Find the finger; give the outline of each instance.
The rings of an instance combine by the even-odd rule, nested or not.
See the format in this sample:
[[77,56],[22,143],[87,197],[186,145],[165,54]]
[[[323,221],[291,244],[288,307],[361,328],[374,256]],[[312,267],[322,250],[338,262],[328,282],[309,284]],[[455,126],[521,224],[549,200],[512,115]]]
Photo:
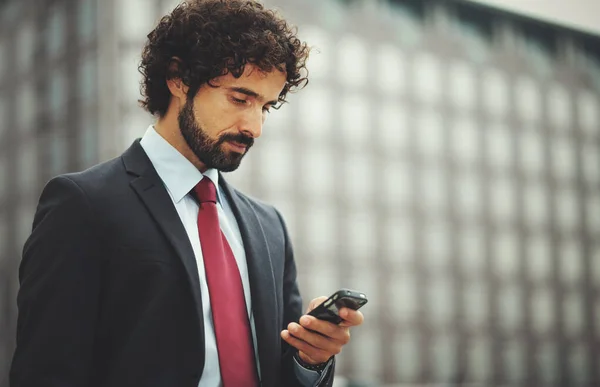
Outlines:
[[356,326],[361,325],[364,321],[364,316],[360,311],[356,311],[349,308],[340,308],[339,315],[344,321],[339,325],[344,326]]
[[308,313],[311,311],[326,300],[328,299],[326,298],[328,297],[322,296],[314,299],[310,302],[306,313]]
[[298,324],[294,323],[289,323],[288,330],[291,335],[307,343],[316,348],[323,350],[327,352],[331,355],[335,355],[341,352],[342,343],[332,340],[327,337],[323,335],[304,328]]
[[281,335],[282,339],[286,341],[290,345],[302,352],[308,357],[313,360],[313,364],[317,364],[327,362],[332,355],[323,350],[316,348],[302,340],[299,339],[290,334],[289,330],[282,330]]
[[350,340],[350,333],[349,328],[339,325],[333,324],[333,323],[318,319],[312,316],[305,315],[300,318],[300,323],[303,327],[312,331],[317,332],[335,341],[343,344],[347,344]]

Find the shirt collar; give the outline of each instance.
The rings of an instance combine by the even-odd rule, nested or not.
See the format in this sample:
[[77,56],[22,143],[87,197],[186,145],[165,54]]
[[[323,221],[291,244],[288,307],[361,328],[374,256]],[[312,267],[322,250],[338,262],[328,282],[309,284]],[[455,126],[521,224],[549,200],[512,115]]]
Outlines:
[[156,131],[151,124],[146,131],[140,143],[167,189],[175,202],[178,203],[205,177],[209,178],[215,185],[217,193],[217,200],[221,203],[221,194],[218,183],[219,175],[217,169],[209,169],[202,174],[194,165],[160,135]]

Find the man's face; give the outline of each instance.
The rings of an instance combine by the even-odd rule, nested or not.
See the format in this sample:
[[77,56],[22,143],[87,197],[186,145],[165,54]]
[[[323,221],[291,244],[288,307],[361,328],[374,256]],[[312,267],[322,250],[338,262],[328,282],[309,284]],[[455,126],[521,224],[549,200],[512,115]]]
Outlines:
[[203,85],[193,99],[188,99],[178,116],[179,126],[183,137],[192,151],[207,168],[214,168],[224,172],[233,171],[239,167],[242,159],[257,138],[261,135],[262,127],[271,108],[275,105],[286,81],[286,74],[275,69],[271,72],[265,74],[252,65],[247,65],[244,73],[238,80],[230,74],[214,79],[211,83],[217,87]]

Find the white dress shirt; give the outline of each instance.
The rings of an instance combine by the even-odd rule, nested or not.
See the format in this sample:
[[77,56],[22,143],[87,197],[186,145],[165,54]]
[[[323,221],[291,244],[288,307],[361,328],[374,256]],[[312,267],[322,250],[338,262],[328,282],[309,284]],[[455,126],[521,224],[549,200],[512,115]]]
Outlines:
[[[251,328],[259,376],[260,372],[254,317],[252,311],[250,288],[246,256],[240,231],[234,215],[225,195],[221,191],[218,182],[219,175],[217,170],[209,169],[202,174],[196,167],[171,145],[150,126],[141,140],[141,145],[157,172],[169,194],[186,231],[195,255],[198,270],[200,291],[203,300],[202,304],[205,334],[205,363],[199,387],[213,387],[222,386],[215,332],[212,317],[210,301],[210,294],[206,279],[203,257],[197,226],[197,221],[199,206],[189,193],[204,178],[209,178],[214,184],[217,189],[217,208],[220,227],[228,242],[234,255],[240,274]],[[319,380],[319,373],[305,369],[296,363],[296,373],[305,386],[314,386]]]

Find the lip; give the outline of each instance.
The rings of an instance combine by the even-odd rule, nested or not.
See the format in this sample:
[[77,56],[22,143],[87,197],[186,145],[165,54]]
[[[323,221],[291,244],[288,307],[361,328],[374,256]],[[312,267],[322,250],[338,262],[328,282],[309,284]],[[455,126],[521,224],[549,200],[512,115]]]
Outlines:
[[247,149],[247,146],[240,143],[236,142],[227,141],[228,145],[234,149],[232,150],[234,150],[239,153],[245,153]]

